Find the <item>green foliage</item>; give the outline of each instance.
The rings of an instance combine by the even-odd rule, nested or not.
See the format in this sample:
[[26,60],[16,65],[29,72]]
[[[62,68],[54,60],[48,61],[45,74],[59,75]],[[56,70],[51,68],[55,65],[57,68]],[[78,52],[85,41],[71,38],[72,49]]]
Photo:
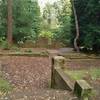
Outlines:
[[5,37],[1,37],[3,38],[0,38],[0,47],[5,50],[9,50],[10,48],[9,44],[8,43],[5,39]]
[[48,39],[52,39],[53,37],[53,33],[49,31],[43,31],[40,33],[40,37],[44,37]]
[[[37,1],[27,0],[13,0],[13,40],[16,42],[21,41],[25,42],[24,41],[29,39],[30,41],[30,39],[34,41],[37,39],[38,35],[39,34],[41,29],[40,24],[41,19],[40,18],[40,9]],[[5,36],[6,38],[7,30],[7,0],[0,0],[0,36]]]
[[6,93],[7,92],[8,92],[12,90],[12,88],[9,82],[1,78],[0,79],[0,92]]
[[5,50],[10,50],[10,47],[7,41],[3,41],[2,44],[2,49]]
[[51,45],[52,43],[53,35],[54,33],[50,31],[43,31],[40,33],[40,37],[44,37],[44,38],[48,39],[48,45]]
[[17,45],[13,45],[11,48],[11,50],[16,51],[20,51],[20,47],[19,49]]
[[[89,48],[97,52],[98,51],[100,50],[100,4],[99,0],[75,0],[75,2],[74,0],[75,6],[77,13],[79,23],[80,31],[80,36],[79,45],[84,47],[85,48],[89,49],[87,48]],[[72,16],[72,24],[73,22],[72,31],[71,40],[72,42],[75,36],[75,30],[74,19]]]
[[[91,76],[88,78],[92,78],[94,80],[98,79],[99,77],[100,79],[100,69],[98,68],[92,68],[94,69],[87,70],[83,70],[69,71],[65,71],[65,73],[67,73],[72,79],[77,80],[84,79],[82,78],[86,77]],[[86,76],[86,75],[87,75],[88,76]]]
[[25,51],[25,52],[30,53],[32,53],[32,50],[30,49],[26,50]]
[[[52,32],[53,34],[53,39],[56,41],[62,42],[64,44],[68,46],[70,43],[70,39],[71,23],[71,16],[70,18],[71,14],[71,5],[70,0],[60,0],[58,1],[53,3],[52,5],[48,4],[46,6],[43,11],[43,20],[48,20],[46,21],[50,24],[48,25],[47,23],[43,23],[45,24],[44,30],[46,30],[46,29]],[[54,22],[53,25],[54,25],[52,29],[52,21]],[[55,20],[52,19],[56,18],[55,19]]]
[[43,18],[46,19],[48,24],[50,25],[51,24],[52,16],[51,17],[52,13],[52,5],[49,3],[47,3],[43,11]]
[[57,16],[59,23],[59,27],[57,31],[56,29],[54,36],[55,40],[57,40],[65,44],[65,45],[69,45],[70,43],[69,39],[70,40],[71,23],[71,4],[69,0],[64,1],[66,0],[60,0],[59,2],[55,2],[54,5],[55,8],[57,13],[56,18]]
[[6,28],[7,30],[7,19],[6,21],[7,15],[7,4],[6,0],[0,0],[0,37],[5,37],[5,36],[7,32]]
[[28,39],[33,39],[31,40],[37,39],[37,37],[40,31],[40,12],[39,8],[38,3],[34,1],[34,2],[30,0],[26,1],[28,0],[20,0],[22,1],[15,0],[14,11],[15,9],[14,14],[15,15],[14,18],[15,20],[14,24],[15,22],[14,27],[15,25],[14,31],[15,29],[14,34],[14,39],[18,41],[20,41],[18,40],[24,41]]
[[18,49],[17,45],[14,45],[10,46],[6,40],[5,37],[1,37],[3,38],[0,38],[0,48],[2,48],[4,50],[12,50],[19,51],[19,47]]

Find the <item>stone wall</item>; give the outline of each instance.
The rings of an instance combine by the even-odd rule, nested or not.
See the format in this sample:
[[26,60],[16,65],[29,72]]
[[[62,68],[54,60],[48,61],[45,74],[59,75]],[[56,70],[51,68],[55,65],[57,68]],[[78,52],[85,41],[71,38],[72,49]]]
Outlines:
[[64,68],[65,58],[61,56],[56,56],[52,58],[52,69],[51,84],[51,88],[57,89],[61,89],[71,91],[75,94],[76,94],[76,95],[79,99],[80,100],[86,100],[84,99],[88,100],[88,99],[90,96],[92,92],[92,87],[84,80],[76,80],[75,85],[73,81],[71,81],[70,77],[67,76],[64,72],[65,66]]
[[43,37],[39,38],[36,42],[30,41],[32,40],[27,40],[24,44],[18,45],[25,48],[60,48],[65,46],[60,42],[56,41],[53,41],[52,39],[51,44],[49,42],[47,38],[44,38]]
[[59,89],[63,89],[71,91],[73,90],[73,85],[71,83],[70,79],[64,74],[63,69],[64,71],[65,58],[61,56],[56,56],[52,58],[52,72],[51,83],[51,87],[54,88]]

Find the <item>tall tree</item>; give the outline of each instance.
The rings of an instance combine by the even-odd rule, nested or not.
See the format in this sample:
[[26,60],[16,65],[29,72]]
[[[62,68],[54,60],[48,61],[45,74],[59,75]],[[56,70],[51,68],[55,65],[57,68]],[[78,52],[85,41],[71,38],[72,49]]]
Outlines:
[[47,29],[51,29],[52,16],[52,5],[48,2],[47,2],[43,10],[43,17],[44,25],[44,29],[46,26]]
[[78,42],[80,34],[79,29],[78,19],[75,6],[74,7],[74,2],[75,1],[71,0],[73,11],[75,19],[76,32],[76,36],[74,40],[74,47],[77,52],[81,51],[79,49]]
[[65,45],[68,46],[70,43],[69,44],[70,40],[69,42],[70,38],[69,40],[70,34],[71,24],[70,20],[71,22],[71,17],[70,17],[72,12],[71,9],[71,5],[70,0],[59,0],[59,2],[55,2],[54,5],[54,7],[56,11],[56,16],[58,20],[58,29],[56,33],[55,34],[55,39],[61,42]]
[[37,38],[41,28],[40,27],[40,9],[37,1],[27,0],[19,0],[21,1],[17,0],[14,0],[14,30],[13,28],[14,32],[14,39],[16,42],[19,41],[24,41],[28,39],[32,39],[34,42]]
[[[99,22],[100,18],[100,4],[99,0],[74,0],[74,5],[76,9],[78,20],[78,21],[80,28],[80,37],[79,41],[80,45],[81,46],[87,49],[88,50],[92,50],[96,51],[96,52],[100,50],[100,26],[99,28],[100,24],[100,20]],[[73,34],[72,35],[73,37]]]
[[[35,41],[37,38],[39,34],[41,29],[41,25],[40,22],[41,24],[40,9],[38,3],[38,1],[36,0],[11,0],[12,1],[8,0],[0,0],[0,34],[1,38],[3,36],[10,40],[9,42],[11,42],[12,37],[11,34],[13,35],[13,40],[17,43],[19,41],[24,41],[28,39],[32,39],[30,40]],[[9,9],[11,11],[8,11],[8,5],[10,6]],[[9,1],[11,2],[13,1],[13,6],[12,3],[9,3]],[[9,29],[7,33],[7,27],[8,25],[8,29]],[[8,14],[9,16],[7,20],[7,18]],[[13,19],[12,16],[12,12],[13,14]],[[8,19],[8,23],[7,25],[7,21]],[[13,21],[13,25],[12,25],[12,21]],[[12,30],[11,28],[13,26]],[[6,34],[9,33],[9,35]],[[13,8],[13,13],[12,11]],[[12,33],[13,30],[13,34]]]
[[7,26],[7,40],[9,44],[12,44],[12,32],[13,26],[12,25],[13,21],[12,16],[12,0],[7,0],[7,8],[8,6],[7,11],[8,15]]

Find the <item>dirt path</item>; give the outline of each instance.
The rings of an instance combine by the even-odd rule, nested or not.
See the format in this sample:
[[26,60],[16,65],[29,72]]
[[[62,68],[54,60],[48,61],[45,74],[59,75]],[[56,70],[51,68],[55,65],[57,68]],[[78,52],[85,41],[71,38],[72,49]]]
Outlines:
[[4,56],[5,57],[0,57],[1,63],[2,61],[4,76],[12,85],[13,83],[14,88],[12,92],[7,95],[0,98],[0,100],[69,100],[73,98],[73,100],[77,100],[75,96],[74,97],[72,93],[66,91],[56,90],[52,90],[48,87],[50,87],[51,71],[51,63],[50,58],[44,57],[21,57],[12,56],[14,57]]
[[50,69],[51,64],[50,63],[50,59],[46,57],[19,57],[13,56],[15,57],[3,56],[5,57],[1,57],[2,64],[4,73],[5,73],[5,78],[11,82],[16,88],[28,88],[32,89],[37,88],[48,88],[50,83],[51,70]]
[[2,97],[2,100],[79,100],[73,95],[72,97],[72,93],[66,92],[68,91],[64,91],[58,90],[60,91],[56,90],[49,90],[41,89],[43,90],[38,90],[34,91],[36,90],[32,91],[28,90],[20,91],[16,91],[8,95],[9,96]]

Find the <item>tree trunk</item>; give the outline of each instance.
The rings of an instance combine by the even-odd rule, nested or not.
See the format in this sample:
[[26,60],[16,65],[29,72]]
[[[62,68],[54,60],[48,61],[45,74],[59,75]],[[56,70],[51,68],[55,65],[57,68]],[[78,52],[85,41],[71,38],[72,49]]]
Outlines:
[[13,28],[12,23],[13,23],[12,20],[13,22],[12,15],[12,0],[7,0],[7,4],[8,2],[7,7],[8,7],[7,10],[8,14],[7,25],[7,40],[9,45],[13,44],[12,43],[12,26]]
[[79,27],[77,15],[76,10],[74,4],[74,2],[75,1],[71,0],[72,4],[73,11],[75,19],[76,32],[76,36],[74,40],[74,47],[77,52],[81,51],[79,49],[78,42],[80,33],[79,32]]

